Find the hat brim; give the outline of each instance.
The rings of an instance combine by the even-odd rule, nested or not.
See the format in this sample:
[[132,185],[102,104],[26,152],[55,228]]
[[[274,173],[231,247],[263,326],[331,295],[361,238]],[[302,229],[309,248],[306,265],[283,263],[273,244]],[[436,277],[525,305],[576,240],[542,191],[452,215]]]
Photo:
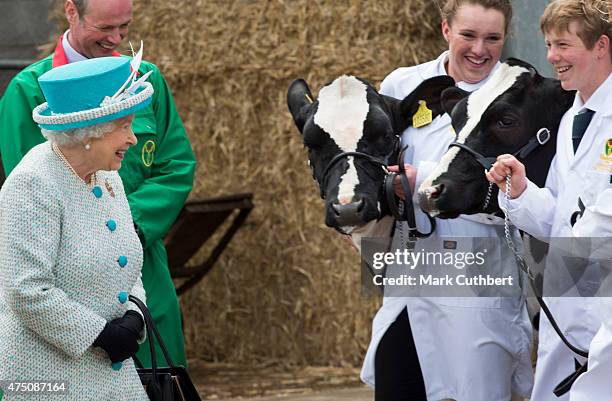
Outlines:
[[53,113],[46,102],[38,106],[33,110],[32,115],[33,119],[41,128],[52,131],[61,131],[87,127],[111,121],[125,117],[147,107],[151,102],[154,91],[152,85],[148,82],[144,82],[143,87],[133,95],[127,98],[112,104],[80,112],[63,114]]

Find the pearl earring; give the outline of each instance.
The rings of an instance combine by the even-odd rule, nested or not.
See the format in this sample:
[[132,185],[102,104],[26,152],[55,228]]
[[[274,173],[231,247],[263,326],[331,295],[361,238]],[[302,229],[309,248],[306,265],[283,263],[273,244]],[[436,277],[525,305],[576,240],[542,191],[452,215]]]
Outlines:
[[88,151],[91,149],[91,145],[88,143],[84,145],[85,150]]

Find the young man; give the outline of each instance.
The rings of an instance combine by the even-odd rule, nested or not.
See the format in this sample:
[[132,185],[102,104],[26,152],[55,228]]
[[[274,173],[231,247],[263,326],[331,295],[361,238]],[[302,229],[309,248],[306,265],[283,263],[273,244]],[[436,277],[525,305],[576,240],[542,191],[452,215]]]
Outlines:
[[[612,56],[610,49],[611,33],[608,8],[604,0],[556,0],[547,7],[541,20],[541,28],[545,36],[548,49],[548,61],[553,65],[564,89],[577,91],[574,103],[562,118],[557,140],[557,152],[549,173],[545,188],[539,188],[526,179],[524,166],[512,155],[502,155],[487,174],[488,179],[500,187],[499,205],[505,205],[511,220],[519,228],[539,238],[570,237],[580,236],[603,237],[612,235],[610,226],[601,223],[603,219],[612,220],[612,133],[609,129],[612,125]],[[535,383],[532,398],[537,401],[570,400],[569,393],[559,399],[552,393],[556,385],[575,370],[576,361],[583,363],[582,359],[568,349],[553,330],[547,318],[540,321],[540,339]],[[595,298],[575,298],[559,297],[546,300],[563,333],[574,345],[587,350],[602,321],[600,300]],[[579,398],[578,394],[572,395],[572,400],[612,400],[612,384],[602,376],[597,380],[599,387],[591,382],[587,398]],[[505,200],[505,176],[512,173],[510,201]],[[557,264],[547,263],[547,269],[554,275],[560,272],[554,271]],[[596,348],[592,348],[589,366],[597,359]],[[576,387],[594,373],[594,371],[578,380]],[[597,336],[604,338],[609,331]]]
[[[139,73],[153,72],[149,79],[155,90],[151,105],[137,113],[132,126],[139,143],[128,150],[119,172],[124,184],[131,211],[144,251],[142,278],[146,291],[148,306],[175,363],[184,365],[186,361],[178,300],[169,271],[166,253],[162,240],[181,209],[192,187],[195,159],[187,136],[165,79],[155,65],[142,61]],[[58,66],[90,58],[119,55],[117,48],[127,35],[132,16],[132,0],[65,0],[65,10],[70,29],[60,37],[54,53],[24,69],[12,80],[0,102],[0,151],[7,176],[21,159],[31,148],[45,140],[32,118],[32,109],[45,100],[37,80],[42,74]],[[147,343],[141,345],[138,355],[145,365],[150,365],[149,348]]]

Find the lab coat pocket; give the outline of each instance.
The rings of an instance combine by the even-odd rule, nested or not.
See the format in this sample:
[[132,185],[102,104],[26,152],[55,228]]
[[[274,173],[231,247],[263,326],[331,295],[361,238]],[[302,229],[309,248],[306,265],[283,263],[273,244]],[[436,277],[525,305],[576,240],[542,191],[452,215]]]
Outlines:
[[[501,298],[504,294],[504,287],[497,282],[505,276],[509,276],[516,271],[516,267],[503,262],[501,251],[501,243],[498,238],[488,237],[442,237],[430,239],[431,244],[427,248],[431,251],[421,259],[427,262],[427,270],[448,277],[443,286],[439,287],[442,291],[437,293],[438,298],[434,298],[439,305],[461,308],[477,308],[496,309],[501,307]],[[504,274],[504,269],[511,269],[510,274]],[[440,257],[429,258],[430,254]]]

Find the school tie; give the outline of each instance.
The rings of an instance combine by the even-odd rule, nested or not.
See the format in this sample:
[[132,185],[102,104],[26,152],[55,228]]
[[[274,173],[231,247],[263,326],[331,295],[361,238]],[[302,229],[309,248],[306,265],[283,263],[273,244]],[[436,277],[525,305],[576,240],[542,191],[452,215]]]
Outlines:
[[593,110],[585,109],[584,111],[576,115],[574,118],[572,130],[572,138],[574,153],[575,153],[584,134],[595,112]]

